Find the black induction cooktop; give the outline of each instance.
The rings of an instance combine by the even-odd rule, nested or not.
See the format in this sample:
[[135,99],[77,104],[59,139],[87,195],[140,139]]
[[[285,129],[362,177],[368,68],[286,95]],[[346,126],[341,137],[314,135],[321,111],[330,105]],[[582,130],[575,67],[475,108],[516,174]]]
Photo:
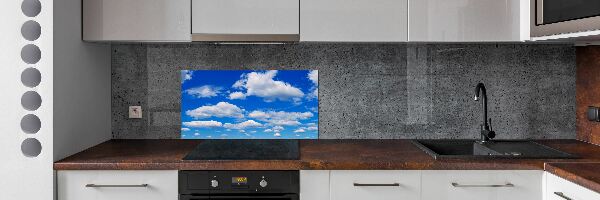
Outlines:
[[186,155],[182,160],[299,160],[299,145],[297,140],[282,140],[272,139],[254,140],[247,139],[235,140],[218,139],[214,140],[204,140],[193,150]]

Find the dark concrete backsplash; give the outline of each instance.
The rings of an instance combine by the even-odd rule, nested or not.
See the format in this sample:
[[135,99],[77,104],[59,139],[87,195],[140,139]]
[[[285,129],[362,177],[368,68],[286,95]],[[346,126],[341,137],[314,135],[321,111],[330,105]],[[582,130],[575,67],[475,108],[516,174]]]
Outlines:
[[[180,138],[180,69],[282,69],[319,69],[319,138],[329,139],[464,138],[478,138],[482,114],[481,103],[473,101],[475,84],[483,81],[488,88],[489,106],[489,115],[499,138],[507,139],[544,138],[575,138],[576,115],[575,84],[576,75],[575,48],[568,45],[497,44],[335,44],[304,43],[289,45],[223,45],[201,44],[133,44],[113,45],[112,62],[112,124],[113,138],[132,139]],[[127,110],[128,105],[142,105],[144,119],[128,119]]]

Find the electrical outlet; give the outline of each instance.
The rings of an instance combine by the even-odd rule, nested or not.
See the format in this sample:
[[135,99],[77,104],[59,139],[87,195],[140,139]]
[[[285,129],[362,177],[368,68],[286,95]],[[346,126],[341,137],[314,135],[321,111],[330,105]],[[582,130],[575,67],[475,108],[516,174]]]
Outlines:
[[142,107],[140,106],[129,106],[129,118],[132,119],[138,119],[142,118]]

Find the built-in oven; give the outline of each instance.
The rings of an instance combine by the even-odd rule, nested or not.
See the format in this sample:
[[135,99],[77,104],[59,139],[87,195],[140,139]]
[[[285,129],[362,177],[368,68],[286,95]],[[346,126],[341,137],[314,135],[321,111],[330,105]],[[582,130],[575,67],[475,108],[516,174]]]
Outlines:
[[209,199],[228,200],[299,200],[299,171],[179,171],[179,200],[205,200]]
[[532,19],[531,34],[534,37],[548,36],[553,35],[587,31],[600,30],[600,0],[532,0],[532,11],[531,15]]

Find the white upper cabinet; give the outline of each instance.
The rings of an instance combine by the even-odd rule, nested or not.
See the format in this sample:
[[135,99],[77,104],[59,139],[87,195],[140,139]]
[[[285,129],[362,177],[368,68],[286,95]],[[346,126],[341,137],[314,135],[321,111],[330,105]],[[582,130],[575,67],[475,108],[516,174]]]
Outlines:
[[409,0],[409,33],[408,40],[419,42],[475,42],[498,41],[524,41],[530,39],[530,17],[529,13],[530,3],[528,0]]
[[192,0],[192,38],[196,41],[281,41],[298,40],[300,17],[299,0]]
[[300,4],[301,29],[300,40],[305,41],[357,42],[403,42],[407,41],[408,25],[407,27],[408,12],[407,8],[408,4],[407,0],[302,0]]
[[148,41],[152,42],[169,41],[190,41],[191,25],[191,12],[189,0],[83,0],[82,13],[83,11],[83,40],[88,41]]

